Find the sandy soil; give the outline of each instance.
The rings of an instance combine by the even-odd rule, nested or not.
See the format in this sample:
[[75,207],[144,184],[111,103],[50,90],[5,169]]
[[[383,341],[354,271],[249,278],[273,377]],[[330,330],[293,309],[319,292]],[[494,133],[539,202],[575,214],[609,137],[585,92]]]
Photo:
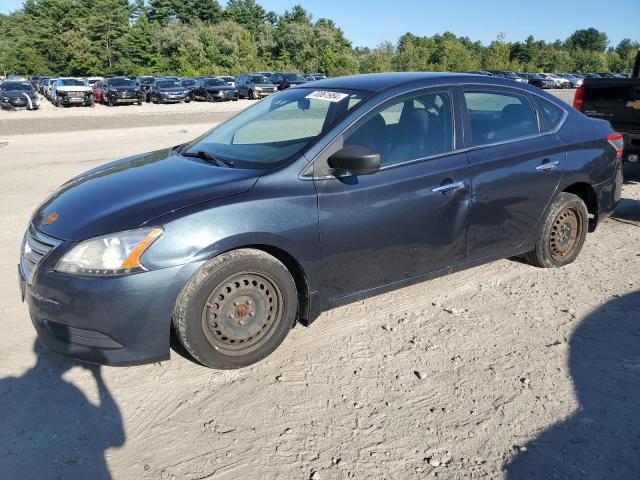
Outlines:
[[[25,305],[20,303],[16,271],[19,243],[31,212],[58,185],[75,174],[118,157],[185,141],[211,126],[194,122],[13,136],[0,129],[0,223],[4,241],[0,243],[0,310],[5,328],[0,340],[0,477],[7,478],[224,479],[537,478],[632,479],[640,472],[640,321],[640,169],[628,168],[621,206],[589,239],[578,261],[563,270],[540,270],[514,260],[504,260],[393,292],[323,314],[310,328],[296,327],[275,354],[256,366],[237,371],[209,371],[176,354],[166,363],[124,368],[101,368],[78,364],[38,348]],[[121,117],[113,114],[115,128]]]

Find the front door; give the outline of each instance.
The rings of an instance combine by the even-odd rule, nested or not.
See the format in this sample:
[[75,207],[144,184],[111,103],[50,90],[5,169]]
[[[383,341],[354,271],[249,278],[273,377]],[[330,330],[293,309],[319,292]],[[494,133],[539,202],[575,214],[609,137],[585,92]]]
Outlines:
[[[386,103],[338,139],[345,146],[356,145],[365,146],[380,153],[382,166],[380,171],[370,175],[348,176],[316,175],[315,180],[318,198],[323,285],[326,298],[334,300],[463,262],[466,258],[467,217],[469,201],[469,166],[466,154],[456,152],[453,127],[455,118],[451,91],[432,91]],[[319,157],[315,165],[322,167],[322,161]]]

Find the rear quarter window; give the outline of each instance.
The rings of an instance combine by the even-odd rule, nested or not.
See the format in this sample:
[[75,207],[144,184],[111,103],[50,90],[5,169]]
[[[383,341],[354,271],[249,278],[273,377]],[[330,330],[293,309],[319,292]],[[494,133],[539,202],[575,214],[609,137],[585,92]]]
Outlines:
[[559,126],[563,119],[565,111],[558,106],[544,99],[537,97],[536,101],[545,123],[541,126],[543,131],[550,131],[555,130]]

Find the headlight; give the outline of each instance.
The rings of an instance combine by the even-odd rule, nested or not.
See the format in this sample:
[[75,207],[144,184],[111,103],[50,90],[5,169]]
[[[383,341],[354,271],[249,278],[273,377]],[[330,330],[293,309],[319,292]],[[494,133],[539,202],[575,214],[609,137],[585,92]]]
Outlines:
[[81,242],[75,246],[60,259],[54,269],[59,272],[89,276],[107,276],[120,275],[146,271],[145,267],[140,263],[140,256],[164,233],[160,227],[154,228],[145,228],[125,231],[94,238]]

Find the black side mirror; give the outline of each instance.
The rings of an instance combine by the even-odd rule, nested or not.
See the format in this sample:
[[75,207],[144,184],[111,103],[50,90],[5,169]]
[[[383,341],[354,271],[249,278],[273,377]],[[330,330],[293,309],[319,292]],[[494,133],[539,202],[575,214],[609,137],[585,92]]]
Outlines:
[[334,169],[348,172],[357,175],[365,175],[372,174],[380,169],[380,154],[364,146],[347,146],[330,156],[328,160],[328,165]]

